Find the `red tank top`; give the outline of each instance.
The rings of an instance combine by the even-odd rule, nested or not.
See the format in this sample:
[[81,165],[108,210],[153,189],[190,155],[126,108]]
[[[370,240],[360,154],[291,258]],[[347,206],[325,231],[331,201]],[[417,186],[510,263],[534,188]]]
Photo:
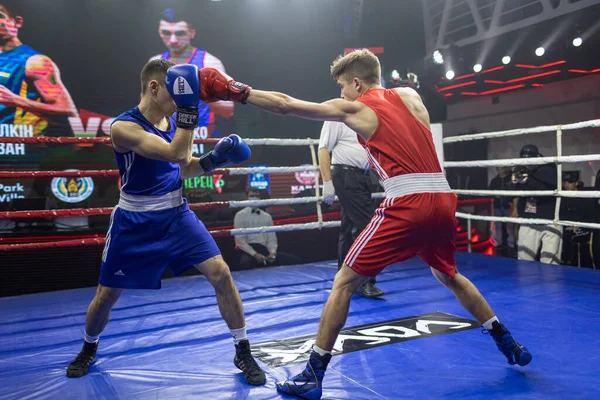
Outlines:
[[365,104],[375,112],[378,118],[378,128],[366,142],[359,136],[358,140],[367,152],[369,161],[373,169],[379,176],[382,181],[398,175],[417,173],[442,173],[433,141],[432,134],[409,110],[394,89],[381,89],[371,89],[356,100]]

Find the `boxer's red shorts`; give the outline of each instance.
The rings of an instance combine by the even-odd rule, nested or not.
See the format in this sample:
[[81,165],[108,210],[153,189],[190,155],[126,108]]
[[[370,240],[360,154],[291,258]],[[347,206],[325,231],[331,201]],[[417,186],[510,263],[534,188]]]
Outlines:
[[453,192],[445,193],[419,193],[398,197],[384,199],[369,224],[354,242],[345,259],[345,263],[358,273],[367,276],[375,276],[389,265],[417,256],[435,269],[453,278],[456,272],[455,255],[456,229],[457,223],[455,215],[457,202],[457,197]]

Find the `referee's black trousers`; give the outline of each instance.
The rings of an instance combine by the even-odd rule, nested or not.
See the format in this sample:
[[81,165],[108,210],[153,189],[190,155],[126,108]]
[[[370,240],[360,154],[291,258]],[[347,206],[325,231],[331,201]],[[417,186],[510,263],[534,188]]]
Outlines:
[[337,195],[342,206],[340,231],[338,245],[338,270],[342,266],[345,258],[351,246],[358,236],[365,228],[371,220],[377,207],[378,207],[382,199],[371,199],[371,194],[378,191],[382,190],[375,177],[371,171],[365,171],[358,168],[342,165],[333,164],[332,167],[332,181]]

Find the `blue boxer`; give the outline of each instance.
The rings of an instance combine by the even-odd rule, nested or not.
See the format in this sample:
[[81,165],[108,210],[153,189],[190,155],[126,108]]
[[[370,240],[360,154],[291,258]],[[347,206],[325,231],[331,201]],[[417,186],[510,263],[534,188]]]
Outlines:
[[[153,160],[132,152],[123,153],[115,151],[115,156],[121,175],[121,198],[111,217],[103,255],[99,283],[105,286],[118,288],[157,289],[161,288],[161,278],[168,266],[175,276],[220,253],[216,243],[203,224],[188,207],[187,202],[182,197],[182,185],[179,164],[170,162]],[[115,121],[126,121],[133,122],[170,143],[175,133],[176,124],[172,117],[169,131],[162,131],[150,124],[136,107],[116,117]]]
[[266,381],[266,376],[252,355],[246,329],[241,299],[227,265],[222,258],[214,240],[205,227],[191,211],[182,195],[182,177],[201,175],[222,167],[247,161],[250,156],[250,147],[238,136],[233,134],[221,139],[211,151],[198,158],[191,157],[193,132],[198,123],[199,112],[198,108],[200,84],[198,67],[190,64],[176,65],[165,60],[151,60],[141,71],[142,97],[138,106],[118,116],[111,126],[111,139],[120,175],[120,199],[111,216],[103,254],[98,289],[88,308],[82,349],[67,368],[66,376],[76,378],[86,375],[96,357],[100,335],[108,322],[111,310],[125,289],[160,289],[163,273],[169,267],[175,276],[194,266],[202,273],[215,289],[219,310],[229,329],[235,346],[234,365],[242,371],[248,384],[263,385]]

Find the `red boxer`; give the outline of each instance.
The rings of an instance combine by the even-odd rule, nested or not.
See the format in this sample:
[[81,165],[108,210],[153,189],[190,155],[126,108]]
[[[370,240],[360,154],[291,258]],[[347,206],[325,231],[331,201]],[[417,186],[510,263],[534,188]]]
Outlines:
[[417,92],[409,88],[384,89],[381,85],[381,69],[378,58],[368,50],[357,50],[335,60],[331,68],[331,75],[341,88],[341,98],[319,103],[302,101],[282,93],[257,90],[237,81],[215,69],[205,68],[200,71],[201,99],[208,101],[219,99],[251,104],[269,112],[315,120],[343,122],[357,133],[372,166],[379,176],[385,189],[386,197],[370,223],[356,240],[346,258],[345,266],[337,273],[332,290],[322,315],[316,341],[305,369],[302,373],[288,380],[276,384],[280,392],[308,399],[321,399],[322,383],[335,341],[346,320],[352,295],[367,278],[377,274],[388,265],[417,255],[430,265],[436,278],[456,295],[460,302],[491,334],[498,348],[511,364],[527,365],[533,358],[527,349],[515,341],[511,334],[499,321],[484,298],[470,281],[456,270],[455,260],[456,210],[456,196],[451,190],[439,164],[429,126],[429,114]]

